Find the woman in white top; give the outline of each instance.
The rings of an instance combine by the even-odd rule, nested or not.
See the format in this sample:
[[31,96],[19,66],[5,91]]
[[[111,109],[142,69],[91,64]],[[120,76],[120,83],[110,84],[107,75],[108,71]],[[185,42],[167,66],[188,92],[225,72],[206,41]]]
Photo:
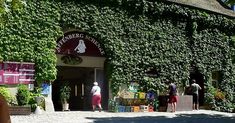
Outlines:
[[95,85],[93,86],[91,91],[92,95],[92,107],[94,112],[97,105],[99,107],[99,111],[103,110],[102,109],[101,104],[101,89],[98,85],[98,82],[94,82],[93,84]]

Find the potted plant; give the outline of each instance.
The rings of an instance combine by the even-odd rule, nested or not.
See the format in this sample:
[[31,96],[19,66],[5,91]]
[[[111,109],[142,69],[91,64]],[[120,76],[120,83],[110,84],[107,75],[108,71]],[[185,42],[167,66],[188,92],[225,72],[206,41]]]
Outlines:
[[35,87],[33,91],[31,91],[31,95],[29,103],[31,105],[32,111],[36,114],[41,114],[42,112],[43,109],[44,111],[45,107],[45,101],[44,96],[40,93],[42,93],[42,88],[40,87]]
[[69,83],[65,83],[61,86],[60,91],[60,97],[62,105],[62,110],[64,111],[69,110],[69,106],[68,101],[70,97],[71,89],[69,85],[67,84]]
[[42,92],[42,88],[40,87],[35,87],[33,92],[33,96],[35,99],[37,105],[40,105],[44,99],[43,95],[41,94]]

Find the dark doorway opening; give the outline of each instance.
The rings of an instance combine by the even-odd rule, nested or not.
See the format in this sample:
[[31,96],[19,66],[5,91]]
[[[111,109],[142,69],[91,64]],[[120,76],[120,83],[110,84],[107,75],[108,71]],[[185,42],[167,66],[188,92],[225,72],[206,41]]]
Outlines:
[[192,84],[192,80],[195,79],[197,84],[199,84],[202,89],[200,90],[199,91],[199,106],[202,106],[204,102],[204,81],[203,76],[197,69],[196,71],[192,71],[190,74],[190,86]]
[[71,92],[69,102],[69,109],[73,111],[82,110],[90,110],[92,109],[91,104],[91,100],[90,89],[92,88],[94,80],[94,68],[78,67],[73,67],[57,66],[57,78],[54,82],[52,86],[52,98],[55,110],[56,111],[61,111],[62,109],[62,105],[60,100],[59,91],[60,87],[63,83],[64,82],[68,82],[70,87],[71,87]]
[[102,106],[104,110],[107,110],[108,106],[108,85],[106,81],[104,79],[104,73],[103,69],[99,68],[85,67],[75,67],[61,66],[57,66],[57,79],[53,82],[52,87],[52,98],[55,110],[56,111],[62,111],[62,106],[59,91],[62,84],[63,86],[63,82],[68,82],[70,87],[71,87],[71,92],[69,102],[69,109],[72,111],[81,111],[92,110],[91,100],[92,96],[90,92],[93,85],[93,82],[96,81],[98,82],[102,92]]

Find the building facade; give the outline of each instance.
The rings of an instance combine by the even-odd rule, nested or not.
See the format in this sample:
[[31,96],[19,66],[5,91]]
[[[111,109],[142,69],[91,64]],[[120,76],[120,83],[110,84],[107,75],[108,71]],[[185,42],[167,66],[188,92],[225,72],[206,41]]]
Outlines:
[[[35,63],[35,83],[52,83],[52,99],[56,110],[61,110],[59,101],[58,92],[61,83],[65,82],[69,82],[72,89],[70,104],[71,110],[90,110],[90,90],[93,82],[97,81],[101,84],[103,99],[103,105],[107,110],[108,100],[118,93],[119,87],[123,84],[127,84],[132,81],[136,81],[146,90],[152,89],[162,94],[166,93],[167,89],[166,78],[176,82],[179,89],[183,95],[185,89],[190,83],[193,78],[204,88],[200,92],[200,105],[211,104],[210,106],[217,110],[227,111],[231,108],[227,104],[234,104],[235,89],[234,53],[234,37],[235,23],[234,19],[235,15],[232,11],[225,8],[216,0],[211,0],[204,4],[205,1],[199,0],[195,3],[195,1],[167,0],[152,1],[148,0],[137,1],[113,0],[102,1],[98,0],[91,1],[87,0],[76,1],[70,0],[66,1],[60,0],[51,1],[47,0],[32,0],[25,3],[21,9],[13,11],[4,15],[5,19],[1,22],[0,53],[0,57],[2,61],[22,61]],[[225,107],[224,109],[215,107]],[[216,95],[221,93],[223,96]]]

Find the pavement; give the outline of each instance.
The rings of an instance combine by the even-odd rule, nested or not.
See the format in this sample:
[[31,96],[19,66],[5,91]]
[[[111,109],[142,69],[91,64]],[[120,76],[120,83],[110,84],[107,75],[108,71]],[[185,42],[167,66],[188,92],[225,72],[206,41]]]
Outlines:
[[97,112],[87,111],[74,111],[56,112],[52,112],[48,113],[44,112],[42,114],[20,115],[12,115],[11,118],[12,123],[235,123],[235,113],[229,113],[221,112],[206,110],[196,110],[194,111],[179,111],[174,113],[166,112],[124,112],[120,113],[104,112],[106,111],[101,112],[95,111]]

